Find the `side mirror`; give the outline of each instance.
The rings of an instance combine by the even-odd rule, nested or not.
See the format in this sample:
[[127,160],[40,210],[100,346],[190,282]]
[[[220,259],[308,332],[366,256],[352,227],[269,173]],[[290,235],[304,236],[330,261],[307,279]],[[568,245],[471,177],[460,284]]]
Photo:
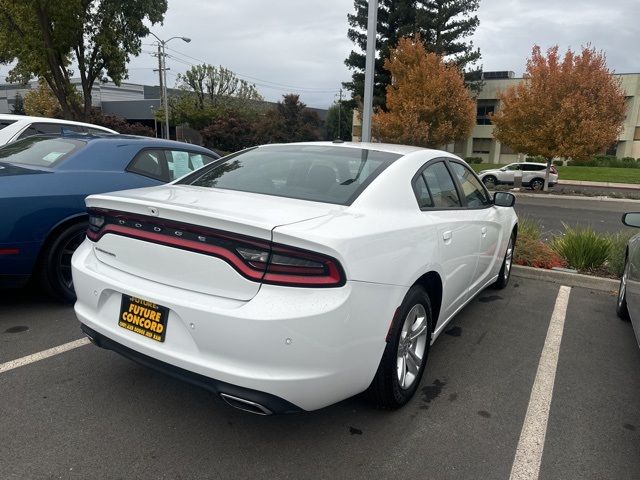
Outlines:
[[508,170],[507,169],[506,167],[502,167],[501,169],[500,167],[500,171],[504,172]]
[[[502,207],[513,207],[515,203],[516,199],[514,195],[510,193],[506,192],[495,192],[493,201],[494,205]],[[640,213],[639,215],[639,225],[640,227]]]
[[638,212],[633,212],[631,213],[627,213],[623,214],[622,219],[623,224],[632,227],[640,228],[640,213]]

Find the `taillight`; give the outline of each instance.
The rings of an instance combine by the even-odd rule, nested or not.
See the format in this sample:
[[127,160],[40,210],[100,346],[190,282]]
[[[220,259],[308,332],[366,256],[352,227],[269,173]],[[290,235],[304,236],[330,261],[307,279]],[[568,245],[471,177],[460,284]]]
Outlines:
[[552,165],[550,168],[550,172],[553,174],[557,174],[558,172],[555,166]]
[[346,279],[343,269],[337,260],[326,255],[292,247],[276,244],[263,240],[227,232],[151,217],[135,215],[121,212],[91,209],[87,237],[93,241],[97,241],[104,235],[110,233],[178,248],[216,257],[225,261],[242,275],[250,280],[279,285],[307,287],[336,287],[344,285]]

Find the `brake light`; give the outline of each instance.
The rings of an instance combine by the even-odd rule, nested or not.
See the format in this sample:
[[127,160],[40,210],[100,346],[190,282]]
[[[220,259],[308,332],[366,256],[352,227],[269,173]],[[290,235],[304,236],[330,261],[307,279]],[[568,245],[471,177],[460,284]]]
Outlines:
[[550,168],[550,172],[553,174],[557,174],[558,172],[555,166],[552,165]]
[[105,234],[114,234],[151,242],[217,257],[225,261],[247,279],[260,282],[279,285],[307,287],[336,287],[344,285],[345,281],[344,271],[337,260],[326,255],[228,232],[151,217],[105,210],[91,209],[87,236],[88,240],[97,241]]

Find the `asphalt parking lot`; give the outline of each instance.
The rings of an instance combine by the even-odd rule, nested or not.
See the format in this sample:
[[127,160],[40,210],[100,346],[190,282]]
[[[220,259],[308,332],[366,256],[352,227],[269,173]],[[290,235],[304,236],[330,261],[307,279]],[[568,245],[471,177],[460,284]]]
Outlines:
[[[319,411],[286,416],[260,417],[233,410],[210,393],[146,369],[105,350],[86,345],[4,372],[6,363],[82,337],[72,309],[26,294],[0,294],[0,478],[30,479],[51,478],[183,478],[420,478],[509,479],[531,404],[532,392],[560,286],[516,277],[504,291],[485,291],[463,310],[434,345],[419,392],[410,404],[397,412],[375,411],[362,398],[354,398]],[[551,479],[640,479],[640,353],[630,325],[615,316],[615,295],[573,287],[569,293],[557,364],[538,478]]]

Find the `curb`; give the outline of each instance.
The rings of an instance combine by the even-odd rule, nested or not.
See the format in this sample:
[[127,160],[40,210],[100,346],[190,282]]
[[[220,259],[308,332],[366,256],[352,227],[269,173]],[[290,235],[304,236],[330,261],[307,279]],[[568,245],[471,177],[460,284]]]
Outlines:
[[615,198],[604,196],[569,195],[567,195],[552,193],[545,194],[541,193],[526,193],[514,191],[508,191],[517,197],[534,198],[566,199],[571,200],[585,200],[609,202],[625,202],[627,203],[638,202],[638,199],[626,198]]
[[512,266],[512,274],[519,277],[531,279],[551,282],[573,287],[579,287],[606,292],[617,292],[619,284],[618,280],[575,273],[571,273],[516,265]]
[[632,184],[613,182],[593,182],[589,181],[569,180],[558,180],[558,185],[573,185],[580,186],[599,187],[618,188],[623,189],[640,190],[640,185],[636,184]]

